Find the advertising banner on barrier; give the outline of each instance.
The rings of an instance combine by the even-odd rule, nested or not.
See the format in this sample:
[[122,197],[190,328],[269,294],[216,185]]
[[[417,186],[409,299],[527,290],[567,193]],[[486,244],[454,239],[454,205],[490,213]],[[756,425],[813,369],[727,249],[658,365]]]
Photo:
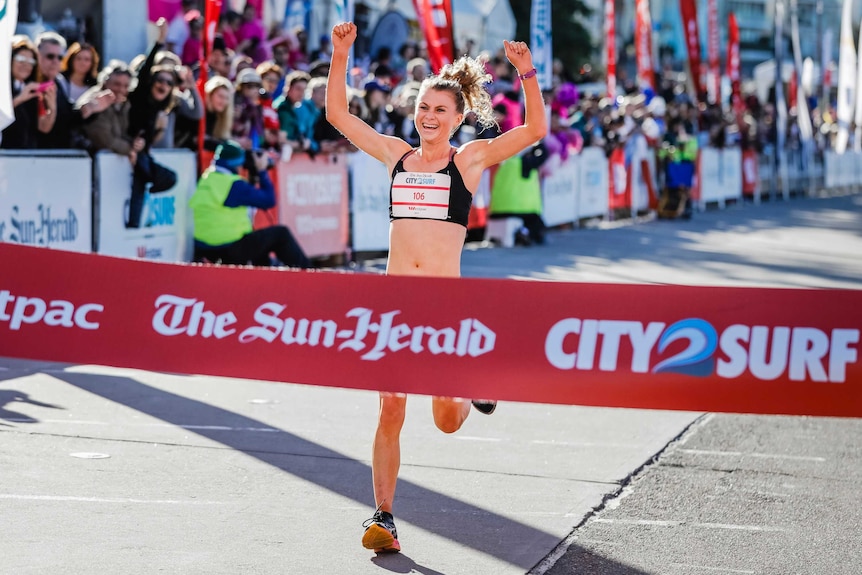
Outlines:
[[577,207],[577,191],[579,158],[573,154],[568,157],[564,162],[555,168],[553,172],[542,179],[542,218],[547,226],[554,226],[573,222],[578,219],[576,211]]
[[111,153],[102,152],[96,155],[96,168],[98,192],[98,209],[97,252],[106,255],[174,262],[187,262],[191,260],[193,249],[193,227],[191,211],[188,202],[196,187],[197,173],[195,154],[188,150],[153,150],[153,157],[160,164],[173,170],[177,176],[177,184],[169,190],[154,195],[147,194],[141,219],[142,228],[126,229],[131,188],[131,168],[127,157]]
[[619,407],[862,417],[862,356],[860,350],[862,291],[700,287],[411,277],[158,263],[0,244],[2,267],[19,271],[0,277],[0,356],[131,367],[179,373],[205,374],[342,387],[461,397]]
[[595,147],[588,147],[583,149],[578,157],[579,163],[579,178],[577,192],[577,208],[576,213],[578,219],[583,218],[605,216],[609,214],[609,171],[608,162],[603,150]]
[[85,153],[63,157],[0,155],[0,242],[7,242],[81,252],[91,252],[93,240],[92,223],[92,183],[91,160]]
[[288,162],[278,162],[278,203],[279,221],[291,229],[301,246],[309,257],[323,256],[343,253],[347,250],[349,232],[348,175],[347,159],[344,154],[319,154],[313,159],[304,154],[295,154]]
[[371,251],[384,251],[389,249],[389,192],[390,178],[383,163],[364,153],[353,153],[347,155],[351,178],[351,246],[354,252]]

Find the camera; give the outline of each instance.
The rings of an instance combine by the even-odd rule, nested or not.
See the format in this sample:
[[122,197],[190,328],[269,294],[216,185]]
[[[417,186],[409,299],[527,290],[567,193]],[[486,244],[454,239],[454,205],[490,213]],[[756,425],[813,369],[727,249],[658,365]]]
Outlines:
[[245,156],[243,167],[247,172],[249,181],[256,184],[259,178],[258,166],[256,165],[257,158],[265,157],[267,161],[265,170],[268,170],[274,167],[274,162],[271,156],[263,150],[259,149],[248,150]]

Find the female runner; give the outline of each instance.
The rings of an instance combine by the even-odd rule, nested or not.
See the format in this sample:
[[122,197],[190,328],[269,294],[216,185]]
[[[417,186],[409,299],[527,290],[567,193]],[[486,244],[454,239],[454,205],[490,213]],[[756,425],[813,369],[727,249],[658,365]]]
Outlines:
[[[522,42],[504,42],[506,56],[518,71],[525,94],[525,123],[495,138],[474,140],[455,149],[449,142],[468,110],[473,111],[484,128],[494,125],[493,112],[489,95],[483,87],[490,79],[481,63],[469,57],[462,57],[422,83],[416,104],[415,123],[420,139],[419,148],[413,148],[400,138],[379,134],[361,119],[349,113],[345,82],[349,49],[356,39],[357,29],[353,22],[335,25],[331,36],[333,52],[326,94],[326,116],[328,121],[361,150],[384,163],[392,177],[390,192],[390,245],[386,274],[443,277],[460,277],[460,260],[473,194],[485,169],[521,152],[545,136],[546,130],[543,100],[528,47]],[[392,510],[400,462],[400,433],[405,417],[406,398],[404,394],[381,393],[379,416],[372,457],[373,485],[377,511],[365,524],[362,546],[380,553],[400,551]],[[459,398],[434,397],[431,403],[436,427],[446,433],[456,432],[468,416],[471,401]],[[489,413],[494,410],[495,402],[472,402],[480,412]]]

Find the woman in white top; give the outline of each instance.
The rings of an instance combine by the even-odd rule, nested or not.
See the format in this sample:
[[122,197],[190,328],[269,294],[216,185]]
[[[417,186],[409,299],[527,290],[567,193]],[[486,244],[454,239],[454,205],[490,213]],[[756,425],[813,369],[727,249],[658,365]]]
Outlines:
[[[390,246],[386,273],[394,275],[459,277],[461,252],[466,236],[466,220],[473,194],[485,169],[519,153],[544,137],[547,131],[542,97],[529,49],[523,42],[503,42],[507,57],[519,72],[524,90],[526,109],[526,123],[495,138],[474,140],[455,149],[449,142],[468,110],[476,113],[482,126],[493,126],[494,122],[490,98],[483,85],[490,80],[481,62],[464,56],[423,82],[417,98],[414,120],[421,144],[415,149],[398,137],[382,135],[349,111],[345,81],[349,49],[356,38],[357,30],[353,22],[335,25],[331,38],[333,51],[326,95],[326,116],[328,121],[361,150],[382,162],[397,181],[390,194]],[[379,553],[400,551],[392,512],[400,461],[399,437],[405,414],[406,395],[381,392],[378,425],[373,447],[372,464],[374,493],[378,509],[367,523],[362,545]],[[469,414],[471,401],[452,397],[434,397],[432,401],[433,418],[437,427],[447,433],[457,432]],[[445,193],[437,200],[405,209],[404,204],[424,200],[427,194],[405,190],[413,180],[411,172],[441,180]],[[495,402],[474,402],[483,414],[493,411]],[[437,197],[438,187],[428,194]]]
[[94,47],[88,44],[75,42],[69,48],[62,62],[61,73],[57,79],[61,82],[69,100],[74,103],[89,89],[96,85],[99,68],[99,57]]

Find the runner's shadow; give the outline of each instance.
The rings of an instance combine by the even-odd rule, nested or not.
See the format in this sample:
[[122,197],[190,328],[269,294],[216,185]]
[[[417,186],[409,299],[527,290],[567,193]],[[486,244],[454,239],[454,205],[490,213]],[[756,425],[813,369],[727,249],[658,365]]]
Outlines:
[[[321,445],[254,419],[193,399],[155,388],[130,378],[87,373],[53,372],[53,376],[78,388],[202,436],[327,490],[350,499],[363,506],[368,506],[372,476],[370,465]],[[397,489],[404,496],[399,505],[399,519],[422,529],[503,561],[527,571],[560,544],[560,537],[401,478]],[[378,565],[392,571],[409,567],[427,575],[443,575],[408,559],[396,557]],[[615,571],[616,575],[644,575],[642,571],[620,565],[623,570]],[[264,429],[278,433],[235,433],[235,429]],[[453,525],[452,515],[471,518]]]
[[443,573],[418,564],[412,559],[402,553],[396,553],[394,554],[378,555],[370,559],[372,563],[382,568],[395,573],[418,573],[424,575],[446,575]]
[[0,425],[9,427],[10,425],[6,423],[2,423],[2,420],[9,421],[16,423],[37,423],[39,420],[25,414],[17,412],[7,408],[8,405],[15,404],[25,404],[52,409],[63,409],[62,407],[47,403],[41,402],[31,398],[28,394],[17,390],[5,389],[0,389]]

